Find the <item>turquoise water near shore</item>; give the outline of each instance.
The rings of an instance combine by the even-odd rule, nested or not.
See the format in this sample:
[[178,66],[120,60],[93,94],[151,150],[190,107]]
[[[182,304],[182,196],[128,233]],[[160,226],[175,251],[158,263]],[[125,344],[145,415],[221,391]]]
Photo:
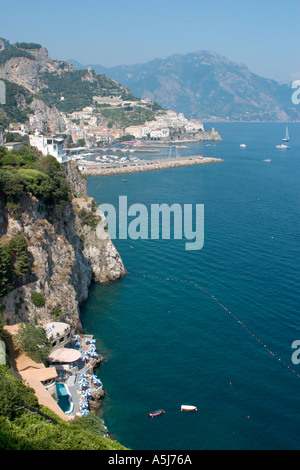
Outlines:
[[[93,284],[88,299],[81,307],[81,318],[85,332],[93,334],[97,340],[97,350],[107,358],[98,371],[106,393],[101,412],[112,437],[131,449],[176,450],[205,449],[300,449],[300,366],[292,363],[292,342],[300,338],[299,318],[300,230],[299,214],[300,202],[300,123],[289,124],[291,149],[281,151],[275,148],[285,134],[285,125],[280,123],[220,123],[214,125],[223,137],[223,143],[189,143],[189,149],[179,149],[182,156],[199,154],[223,158],[224,162],[220,163],[126,175],[127,183],[122,182],[124,175],[88,178],[88,192],[99,204],[110,203],[118,207],[118,195],[128,195],[128,205],[138,202],[149,206],[154,203],[204,204],[205,236],[203,249],[196,251],[185,251],[185,240],[114,240],[128,272],[125,278],[102,285]],[[197,413],[180,413],[180,404],[197,405]],[[148,412],[159,408],[165,409],[165,414],[153,419],[148,417]],[[161,154],[152,157],[167,156],[169,152],[162,148]],[[239,147],[241,143],[248,144],[244,150]]]

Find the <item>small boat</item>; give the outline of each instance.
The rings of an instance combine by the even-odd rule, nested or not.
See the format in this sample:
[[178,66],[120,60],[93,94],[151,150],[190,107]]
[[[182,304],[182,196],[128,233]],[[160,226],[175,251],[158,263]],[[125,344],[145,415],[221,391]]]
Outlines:
[[156,410],[148,413],[150,417],[153,417],[158,416],[164,413],[165,413],[165,411],[161,409],[160,410]]
[[288,149],[289,147],[285,144],[279,144],[281,145],[277,145],[276,148],[281,149]]
[[246,148],[246,144],[240,144],[241,149],[242,148]]
[[181,405],[181,411],[197,411],[197,407],[196,406],[186,405]]
[[271,162],[273,160],[269,159],[266,159],[263,161],[267,162]]
[[120,181],[124,182],[127,182],[127,179],[123,179]]

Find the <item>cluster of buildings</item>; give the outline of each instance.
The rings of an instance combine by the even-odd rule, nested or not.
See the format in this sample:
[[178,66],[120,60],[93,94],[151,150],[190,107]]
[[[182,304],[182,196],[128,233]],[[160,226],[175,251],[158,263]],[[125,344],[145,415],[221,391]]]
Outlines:
[[[171,110],[159,113],[154,120],[145,122],[145,124],[128,126],[124,129],[118,128],[111,129],[99,124],[99,117],[95,112],[93,107],[87,107],[80,111],[76,111],[69,115],[66,125],[67,133],[71,135],[75,143],[79,138],[83,138],[87,142],[97,142],[110,143],[119,138],[125,135],[133,135],[135,139],[150,139],[154,140],[161,139],[167,139],[174,132],[182,129],[186,133],[191,133],[204,131],[203,123],[193,119],[189,120],[181,113],[178,114]],[[135,106],[134,102],[130,102],[130,106]]]
[[185,133],[192,133],[202,131],[204,131],[203,123],[197,120],[189,120],[181,113],[178,114],[172,110],[168,110],[163,114],[157,116],[155,120],[146,122],[144,125],[130,126],[125,129],[125,134],[131,134],[137,139],[142,139],[147,138],[154,139],[161,139],[168,138],[171,134],[173,132],[180,130],[184,130]]
[[[160,111],[153,120],[148,121],[141,125],[134,125],[123,128],[111,128],[103,125],[103,119],[95,106],[88,106],[81,110],[67,115],[60,113],[60,119],[63,119],[64,125],[64,129],[63,133],[58,131],[54,124],[49,123],[45,124],[45,119],[34,114],[29,116],[29,120],[27,124],[15,123],[10,123],[8,131],[10,132],[17,133],[23,136],[28,134],[29,144],[39,149],[44,155],[51,154],[61,163],[67,162],[66,147],[72,145],[82,147],[95,147],[100,144],[106,145],[111,144],[121,137],[128,135],[132,136],[137,140],[166,140],[171,139],[173,134],[178,133],[191,134],[204,131],[203,123],[193,119],[189,120],[181,113],[177,113],[171,110],[165,111]],[[102,100],[100,104],[108,104],[112,107],[120,106],[121,101],[114,98],[106,97],[108,98],[98,98]],[[129,103],[133,108],[138,103],[134,101]],[[149,100],[142,100],[143,105],[147,105]],[[66,139],[60,137],[62,134],[69,137]]]

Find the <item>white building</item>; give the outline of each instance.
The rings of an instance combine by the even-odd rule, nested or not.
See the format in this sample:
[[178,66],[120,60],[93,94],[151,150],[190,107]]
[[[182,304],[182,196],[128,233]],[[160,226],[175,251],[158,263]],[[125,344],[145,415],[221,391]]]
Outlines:
[[63,148],[64,139],[59,137],[46,137],[42,135],[37,132],[33,135],[29,135],[29,142],[31,146],[35,147],[43,153],[43,155],[51,155],[55,157],[59,163],[63,163],[67,161],[67,157],[66,153]]
[[168,128],[164,128],[162,129],[157,129],[150,131],[150,138],[158,139],[163,138],[169,137],[169,130]]

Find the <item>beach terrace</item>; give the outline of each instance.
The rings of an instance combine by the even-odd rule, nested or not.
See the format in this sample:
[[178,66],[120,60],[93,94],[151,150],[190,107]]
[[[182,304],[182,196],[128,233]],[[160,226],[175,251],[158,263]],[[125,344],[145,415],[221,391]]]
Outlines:
[[[48,357],[49,367],[45,367],[43,363],[37,364],[23,352],[19,350],[14,343],[13,337],[18,332],[18,325],[4,327],[4,331],[13,375],[22,378],[34,390],[40,404],[49,408],[64,420],[69,421],[75,417],[87,415],[90,411],[99,409],[101,405],[101,400],[104,395],[103,385],[100,379],[95,375],[94,370],[103,359],[97,352],[94,338],[89,335],[72,335],[66,325],[58,322],[46,325],[46,330],[51,338],[56,340],[55,345]],[[64,347],[57,347],[61,335],[68,338],[68,342],[63,341]]]

